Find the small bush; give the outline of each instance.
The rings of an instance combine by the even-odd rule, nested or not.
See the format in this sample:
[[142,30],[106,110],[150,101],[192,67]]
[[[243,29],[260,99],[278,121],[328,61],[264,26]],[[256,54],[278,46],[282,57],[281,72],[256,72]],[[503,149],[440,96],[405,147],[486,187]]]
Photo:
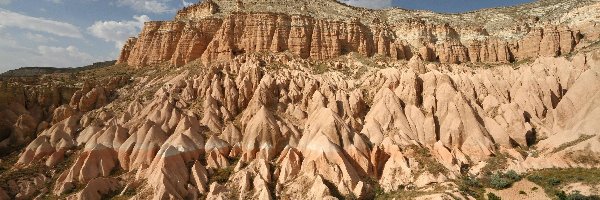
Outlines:
[[502,199],[493,193],[488,193],[487,196],[488,200],[500,200]]
[[495,189],[505,189],[510,187],[513,183],[518,181],[521,180],[521,176],[514,171],[510,170],[512,171],[510,171],[506,173],[498,172],[492,175],[489,180],[489,184]]
[[505,189],[509,187],[513,183],[509,180],[511,179],[504,178],[498,174],[493,174],[490,178],[490,185],[495,189]]
[[514,181],[518,181],[521,180],[521,176],[516,172],[513,170],[508,171],[505,175],[508,178]]
[[561,181],[560,179],[552,177],[552,179],[551,177],[548,181],[549,184],[553,186],[557,186],[560,185]]
[[526,192],[521,190],[520,192],[519,190],[519,194],[523,195],[527,195],[527,193]]

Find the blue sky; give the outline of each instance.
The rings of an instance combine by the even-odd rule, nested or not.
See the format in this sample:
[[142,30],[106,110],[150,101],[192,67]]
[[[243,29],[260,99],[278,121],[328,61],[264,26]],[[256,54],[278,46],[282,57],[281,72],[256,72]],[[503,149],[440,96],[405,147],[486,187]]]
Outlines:
[[[167,20],[172,19],[176,11],[184,6],[198,0],[147,0],[0,0],[0,73],[19,67],[28,66],[76,67],[90,64],[97,61],[112,60],[117,59],[122,43],[130,36],[136,36],[139,32],[144,21],[153,20]],[[462,12],[482,8],[512,5],[529,2],[533,0],[342,0],[349,4],[366,7],[377,8],[394,6],[412,9],[420,9],[433,10],[439,12]]]

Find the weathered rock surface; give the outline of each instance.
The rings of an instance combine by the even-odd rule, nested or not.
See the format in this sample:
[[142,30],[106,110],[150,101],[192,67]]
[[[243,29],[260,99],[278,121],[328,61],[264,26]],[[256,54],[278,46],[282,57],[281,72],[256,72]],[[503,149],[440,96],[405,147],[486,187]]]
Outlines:
[[[65,195],[83,186],[73,197],[98,199],[115,193],[133,181],[139,185],[134,195],[157,198],[195,198],[202,196],[225,199],[284,199],[288,198],[329,199],[350,195],[362,198],[372,198],[375,186],[388,193],[407,188],[454,188],[451,183],[466,169],[477,174],[491,157],[506,153],[513,156],[508,168],[520,171],[553,167],[594,167],[594,163],[581,163],[579,157],[590,153],[596,155],[597,134],[591,130],[597,130],[596,93],[585,92],[598,86],[597,54],[579,54],[585,60],[545,57],[519,66],[499,65],[486,69],[472,68],[462,65],[427,64],[415,58],[409,64],[423,68],[401,67],[375,68],[354,79],[335,71],[314,75],[309,68],[312,63],[302,63],[303,58],[243,55],[224,64],[193,75],[188,69],[159,77],[138,79],[132,85],[139,90],[121,92],[147,100],[118,101],[89,112],[78,111],[60,122],[50,125],[33,140],[19,157],[18,166],[25,168],[40,163],[52,166],[72,160],[66,169],[53,177],[54,188],[48,188],[49,193]],[[288,59],[287,64],[296,66],[268,71],[260,63],[276,59]],[[522,147],[532,148],[533,143],[541,152],[539,158],[521,154],[515,150]],[[149,98],[141,91],[154,85],[160,86]],[[447,198],[443,195],[430,195],[421,198]],[[563,149],[565,141],[578,143]],[[353,57],[347,57],[350,62],[360,65]],[[61,109],[55,116],[68,115]],[[108,110],[116,106],[124,109]]]
[[[505,63],[531,59],[540,56],[556,56],[569,54],[574,50],[585,35],[578,29],[588,27],[583,24],[549,25],[540,21],[522,21],[524,17],[506,16],[516,21],[505,25],[514,29],[512,33],[504,31],[507,27],[498,28],[484,19],[471,19],[471,14],[464,14],[462,19],[440,15],[429,16],[424,18],[436,18],[449,17],[443,20],[398,19],[393,17],[383,18],[377,16],[394,14],[399,11],[394,9],[382,11],[373,10],[361,11],[351,9],[344,17],[316,7],[301,13],[285,12],[290,6],[280,7],[273,1],[243,2],[252,6],[242,9],[234,7],[229,1],[215,0],[196,4],[179,11],[174,21],[147,22],[139,37],[128,40],[124,47],[118,62],[136,66],[142,66],[166,63],[176,66],[180,66],[200,58],[205,64],[220,60],[230,60],[239,54],[258,52],[283,52],[288,51],[303,58],[322,59],[331,59],[354,51],[368,57],[376,55],[385,56],[401,60],[407,60],[416,55],[427,61],[438,61],[442,63]],[[344,5],[330,5],[341,10],[349,9]],[[413,12],[416,16],[421,14],[416,11],[404,11],[403,16]],[[459,24],[462,23],[474,23],[475,28]],[[362,15],[360,20],[350,15]],[[539,17],[534,14],[522,13],[533,17]],[[326,16],[321,16],[314,12],[322,12]],[[554,17],[542,20],[555,20]],[[485,29],[482,24],[491,30]]]
[[[520,172],[549,168],[600,168],[600,126],[600,50],[589,41],[594,28],[578,19],[562,17],[576,15],[568,10],[555,16],[570,25],[541,25],[537,21],[556,19],[551,17],[528,21],[511,33],[493,33],[499,29],[461,28],[426,17],[399,22],[393,17],[375,20],[369,13],[385,12],[405,16],[398,8],[385,11],[359,10],[331,1],[314,1],[318,6],[337,6],[347,14],[326,12],[312,13],[315,5],[306,5],[297,12],[257,12],[264,1],[207,1],[182,9],[172,22],[148,22],[138,39],[131,39],[123,49],[120,62],[147,67],[138,68],[118,65],[112,70],[132,76],[127,78],[114,78],[106,84],[91,85],[82,80],[79,88],[64,96],[57,88],[41,95],[23,94],[27,90],[11,89],[16,104],[0,104],[0,120],[10,131],[0,131],[1,147],[15,147],[11,141],[28,145],[0,161],[0,178],[24,175],[0,185],[0,199],[20,199],[42,198],[53,195],[74,199],[128,198],[139,199],[338,199],[348,198],[371,199],[380,192],[424,191],[428,194],[415,199],[474,198],[457,190],[462,175],[480,176],[499,159],[506,159],[506,168]],[[165,62],[179,67],[169,69],[157,64]],[[289,0],[269,3],[278,8]],[[581,3],[578,10],[598,4]],[[463,14],[467,23],[472,23],[471,14]],[[358,20],[355,13],[365,14],[364,19]],[[555,4],[571,8],[574,3]],[[419,17],[424,13],[405,11]],[[198,59],[211,65],[191,62]],[[489,13],[505,12],[499,8]],[[386,59],[376,55],[388,56],[396,59]]]

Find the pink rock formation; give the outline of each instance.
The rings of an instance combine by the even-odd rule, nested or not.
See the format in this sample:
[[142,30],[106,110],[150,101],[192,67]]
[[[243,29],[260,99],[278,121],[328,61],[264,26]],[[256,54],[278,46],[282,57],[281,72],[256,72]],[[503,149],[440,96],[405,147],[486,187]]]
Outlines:
[[[481,175],[490,159],[506,158],[507,168],[522,172],[544,168],[599,167],[594,158],[600,160],[598,144],[600,54],[598,48],[589,41],[592,25],[581,28],[588,35],[581,38],[579,17],[569,19],[570,26],[557,25],[549,26],[527,21],[519,30],[497,33],[495,27],[456,27],[453,14],[447,16],[448,23],[420,15],[423,19],[398,19],[415,13],[394,9],[379,11],[356,9],[331,1],[317,1],[303,8],[284,0],[267,2],[278,9],[299,9],[298,13],[290,12],[270,12],[264,1],[240,2],[208,0],[179,11],[174,22],[148,22],[139,38],[128,40],[119,62],[148,67],[141,69],[123,67],[118,70],[136,70],[128,78],[115,78],[101,85],[84,84],[71,95],[61,95],[58,89],[38,89],[40,94],[14,95],[15,106],[0,105],[0,122],[8,124],[9,133],[0,132],[0,147],[14,147],[11,142],[27,143],[14,166],[0,174],[34,170],[35,174],[7,181],[8,188],[0,189],[0,199],[29,198],[64,195],[68,198],[91,199],[130,197],[136,199],[277,199],[331,199],[352,196],[362,199],[374,199],[375,189],[380,188],[385,192],[408,190],[431,191],[430,195],[415,198],[420,199],[457,197],[468,200],[471,196],[457,192],[455,183],[462,174]],[[560,5],[597,6],[598,2],[588,4],[567,1]],[[340,10],[337,14],[327,10],[314,11],[314,5]],[[473,20],[473,14],[460,14],[465,21]],[[180,67],[168,70],[161,65],[166,63]],[[198,59],[211,65],[207,66],[192,62]],[[487,10],[496,16],[499,9]],[[29,89],[16,90],[20,94]]]
[[96,178],[88,182],[85,187],[77,194],[77,199],[96,200],[102,199],[103,195],[106,195],[119,189],[119,184],[117,180],[109,178]]
[[[454,27],[447,23],[438,24],[417,20],[400,21],[395,27],[387,27],[378,19],[367,22],[352,18],[342,21],[303,15],[289,14],[274,12],[231,12],[227,4],[209,1],[181,9],[173,21],[155,22],[147,22],[139,37],[128,39],[117,62],[137,66],[142,66],[163,63],[168,63],[175,66],[181,66],[199,58],[206,64],[220,60],[230,60],[239,54],[269,51],[274,52],[288,51],[303,58],[322,59],[331,59],[354,51],[365,56],[381,55],[397,59],[409,59],[414,55],[420,55],[423,60],[450,63],[481,62],[488,63],[504,63],[542,56],[556,56],[570,53],[580,40],[581,35],[577,31],[564,27],[546,26],[529,31],[522,30],[526,37],[514,39],[503,39],[490,36],[486,29],[474,29],[467,27]],[[461,37],[471,37],[472,33],[483,39],[475,39],[465,44],[461,43]],[[398,31],[407,32],[407,35],[419,35],[419,38],[399,36]],[[419,43],[429,43],[422,47],[415,45]],[[429,42],[440,40],[436,45]],[[226,6],[222,11],[218,6]],[[418,49],[415,53],[410,49]],[[407,39],[408,44],[401,39]]]

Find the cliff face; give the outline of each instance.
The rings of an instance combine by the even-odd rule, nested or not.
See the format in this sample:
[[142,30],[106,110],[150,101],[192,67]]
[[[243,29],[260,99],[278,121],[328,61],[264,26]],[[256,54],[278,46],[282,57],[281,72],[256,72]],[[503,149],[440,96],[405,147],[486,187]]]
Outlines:
[[[167,63],[176,66],[180,66],[200,58],[206,64],[218,60],[229,60],[240,54],[266,51],[273,52],[281,52],[288,51],[303,58],[310,58],[319,60],[333,58],[353,52],[368,56],[380,55],[402,60],[408,60],[415,56],[420,56],[423,60],[450,63],[482,62],[487,63],[506,63],[543,56],[557,56],[571,53],[583,37],[576,27],[560,26],[543,24],[537,20],[527,20],[525,25],[514,25],[513,33],[508,35],[500,30],[489,31],[480,27],[455,27],[446,22],[416,17],[400,20],[378,16],[361,18],[351,17],[345,19],[314,17],[309,10],[304,14],[290,14],[278,12],[273,8],[263,10],[266,12],[257,12],[250,9],[244,10],[241,2],[236,11],[223,12],[216,1],[207,1],[179,10],[174,21],[162,22],[147,22],[139,37],[130,39],[124,46],[118,62],[134,66],[142,66]],[[232,10],[231,5],[222,10]],[[379,11],[368,11],[377,15]],[[228,6],[222,2],[218,2],[223,6]],[[440,14],[439,18],[448,17]]]
[[[391,197],[405,197],[413,199],[485,199],[483,190],[511,200],[519,190],[536,199],[551,199],[555,194],[544,194],[541,185],[521,186],[526,180],[500,192],[489,190],[496,178],[514,181],[512,175],[498,173],[512,171],[532,177],[549,169],[576,175],[572,180],[600,172],[600,36],[600,1],[541,0],[517,7],[493,9],[454,15],[392,9],[381,11],[353,8],[331,0],[283,0],[206,0],[178,12],[174,21],[148,22],[139,37],[129,39],[118,61],[137,67],[119,65],[31,77],[0,77],[0,200],[55,198],[78,199],[321,199],[383,199]],[[560,187],[573,184],[562,179]]]
[[289,51],[303,58],[325,59],[332,58],[351,52],[357,52],[367,56],[378,54],[389,56],[393,53],[395,58],[406,58],[403,52],[403,46],[394,42],[391,37],[392,33],[388,30],[376,27],[368,27],[356,20],[348,22],[329,21],[306,16],[292,16],[283,14],[267,13],[239,13],[229,16],[224,19],[202,19],[192,23],[176,22],[148,22],[138,39],[129,40],[123,49],[119,62],[137,66],[169,62],[174,65],[182,65],[199,58],[206,62],[217,60],[228,60],[239,54],[264,51],[277,52]]

